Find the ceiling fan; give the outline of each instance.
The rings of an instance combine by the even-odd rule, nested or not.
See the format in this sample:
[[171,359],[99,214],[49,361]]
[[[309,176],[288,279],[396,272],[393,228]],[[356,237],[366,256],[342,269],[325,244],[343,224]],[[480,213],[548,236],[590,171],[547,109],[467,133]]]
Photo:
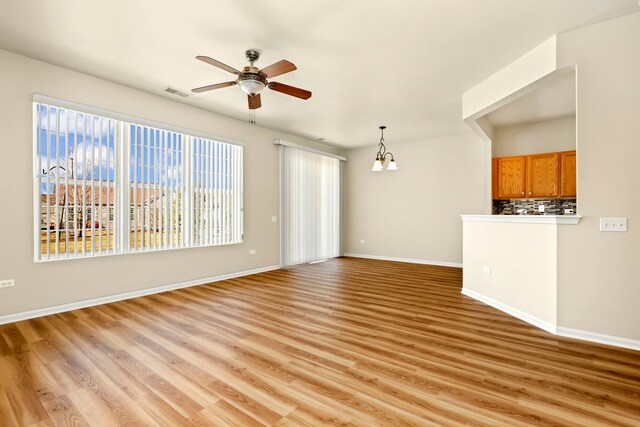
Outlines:
[[277,82],[269,82],[268,79],[296,70],[296,66],[292,63],[286,60],[282,60],[266,67],[262,69],[255,68],[253,63],[259,59],[260,53],[255,50],[247,50],[245,54],[250,63],[250,66],[245,66],[242,71],[237,70],[225,64],[206,56],[196,56],[197,59],[238,76],[236,80],[227,82],[210,85],[192,89],[192,92],[199,93],[231,86],[239,85],[242,90],[248,95],[248,104],[250,111],[261,107],[261,103],[260,92],[266,87],[272,90],[279,92],[305,100],[311,97],[312,93],[309,91]]

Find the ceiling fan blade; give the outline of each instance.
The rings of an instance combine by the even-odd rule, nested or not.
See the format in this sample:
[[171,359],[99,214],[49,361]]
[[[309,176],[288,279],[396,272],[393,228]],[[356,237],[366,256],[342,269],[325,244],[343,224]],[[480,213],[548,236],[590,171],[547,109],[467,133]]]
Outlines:
[[261,106],[261,99],[260,94],[257,94],[252,96],[247,94],[248,98],[248,105],[251,110],[260,108]]
[[302,89],[284,84],[276,82],[271,82],[267,85],[270,89],[292,96],[300,98],[305,100],[310,98],[312,96],[312,92]]
[[260,73],[264,74],[267,78],[271,78],[280,75],[296,70],[298,68],[294,64],[286,60],[281,60],[260,70]]
[[231,82],[227,82],[210,85],[205,86],[192,89],[192,92],[197,93],[199,93],[222,88],[236,85],[238,83],[235,81],[229,81]]
[[240,75],[242,73],[241,72],[225,64],[206,56],[196,56],[196,59],[200,60],[221,69],[236,75]]

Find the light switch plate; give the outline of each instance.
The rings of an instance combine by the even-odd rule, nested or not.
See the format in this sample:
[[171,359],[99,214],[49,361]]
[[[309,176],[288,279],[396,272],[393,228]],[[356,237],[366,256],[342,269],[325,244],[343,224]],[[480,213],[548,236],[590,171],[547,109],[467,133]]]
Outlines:
[[486,274],[491,274],[491,267],[487,266],[484,266],[483,268],[483,272]]
[[600,232],[627,232],[627,217],[621,217],[619,218],[600,218]]
[[272,216],[271,219],[273,223],[276,223],[277,221],[277,216]]

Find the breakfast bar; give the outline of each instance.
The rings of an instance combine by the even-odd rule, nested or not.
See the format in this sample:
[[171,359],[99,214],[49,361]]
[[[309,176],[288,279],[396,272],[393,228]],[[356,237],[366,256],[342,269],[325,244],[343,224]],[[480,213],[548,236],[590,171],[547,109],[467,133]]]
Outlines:
[[558,227],[577,225],[581,219],[581,215],[462,215],[463,227],[463,294],[499,309],[550,332],[555,332],[557,323],[556,313],[557,299],[557,274],[558,256],[557,243]]

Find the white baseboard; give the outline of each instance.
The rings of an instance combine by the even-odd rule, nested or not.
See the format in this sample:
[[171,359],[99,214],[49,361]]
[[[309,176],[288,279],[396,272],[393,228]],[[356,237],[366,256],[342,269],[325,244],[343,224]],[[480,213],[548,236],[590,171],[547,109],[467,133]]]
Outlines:
[[640,351],[640,341],[619,337],[568,328],[554,325],[490,298],[471,290],[463,288],[461,293],[495,308],[553,334],[559,336],[583,340],[584,341],[592,342]]
[[178,289],[250,275],[279,269],[280,265],[272,265],[254,269],[221,275],[203,278],[166,285],[102,297],[32,310],[18,313],[9,314],[0,316],[0,325],[44,316],[108,303],[139,297]]
[[439,266],[454,267],[462,268],[463,264],[459,263],[439,261],[434,261],[418,259],[401,258],[382,256],[372,255],[353,253],[344,253],[344,256],[348,257],[363,258],[380,260],[400,262],[420,264]]
[[488,305],[526,322],[553,334],[556,334],[557,326],[545,321],[502,303],[471,290],[463,288],[461,293],[472,298]]
[[591,332],[562,327],[557,327],[557,335],[565,337],[572,338],[603,344],[640,351],[640,340],[633,340],[625,338],[613,336]]

